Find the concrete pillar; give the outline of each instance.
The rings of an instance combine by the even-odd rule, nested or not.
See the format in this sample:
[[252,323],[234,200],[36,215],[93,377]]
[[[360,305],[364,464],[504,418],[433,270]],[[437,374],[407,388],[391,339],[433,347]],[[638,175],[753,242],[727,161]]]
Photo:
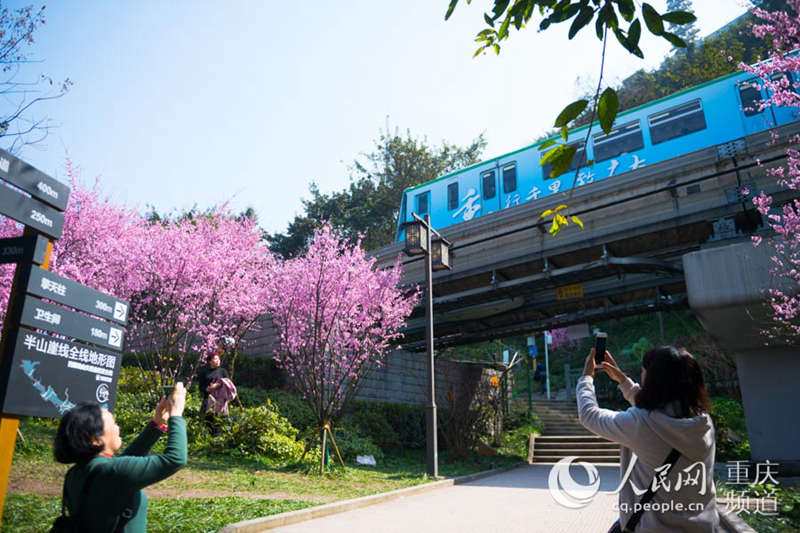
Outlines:
[[[763,333],[771,324],[770,311],[766,304],[765,289],[781,287],[780,282],[769,273],[772,266],[770,244],[766,241],[758,247],[746,242],[698,251],[682,256],[690,306],[708,333],[727,350],[735,355],[753,461],[771,461],[781,463],[777,470],[779,475],[800,475],[800,339],[771,340]],[[783,285],[782,288],[797,291],[797,287]]]

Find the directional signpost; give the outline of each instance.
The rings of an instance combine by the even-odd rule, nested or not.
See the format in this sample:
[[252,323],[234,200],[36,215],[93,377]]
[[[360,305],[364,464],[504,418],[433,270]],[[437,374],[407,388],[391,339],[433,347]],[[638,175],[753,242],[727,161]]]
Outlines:
[[25,225],[23,237],[0,240],[0,263],[17,263],[0,342],[0,521],[3,508],[20,415],[28,415],[58,418],[80,401],[94,401],[109,409],[113,409],[130,303],[48,272],[53,240],[61,236],[70,188],[0,149],[0,213]]
[[5,239],[0,239],[0,263],[31,263],[39,265],[44,264],[48,246],[49,240],[41,235],[29,235],[29,236]]

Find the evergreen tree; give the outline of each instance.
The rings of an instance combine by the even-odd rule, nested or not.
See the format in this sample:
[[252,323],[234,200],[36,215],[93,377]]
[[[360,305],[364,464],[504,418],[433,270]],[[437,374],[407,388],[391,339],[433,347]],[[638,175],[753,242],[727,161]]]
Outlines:
[[[693,22],[688,24],[676,24],[670,23],[667,30],[677,35],[688,44],[695,42],[699,31]],[[694,13],[691,0],[667,0],[667,12],[682,11]]]

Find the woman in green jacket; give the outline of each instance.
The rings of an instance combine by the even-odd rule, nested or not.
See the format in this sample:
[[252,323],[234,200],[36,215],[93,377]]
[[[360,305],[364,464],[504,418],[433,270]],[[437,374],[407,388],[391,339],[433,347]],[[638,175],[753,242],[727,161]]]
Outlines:
[[[119,429],[111,412],[93,403],[80,404],[65,414],[61,420],[55,441],[54,455],[57,461],[68,464],[75,463],[67,472],[64,483],[65,503],[67,509],[78,525],[78,530],[88,533],[146,533],[147,497],[141,489],[169,477],[186,464],[187,452],[186,423],[182,416],[184,408],[186,391],[182,383],[177,383],[169,398],[163,397],[156,407],[154,417],[135,440],[119,455],[115,456],[122,446]],[[160,436],[167,432],[167,444],[163,454],[147,455]]]

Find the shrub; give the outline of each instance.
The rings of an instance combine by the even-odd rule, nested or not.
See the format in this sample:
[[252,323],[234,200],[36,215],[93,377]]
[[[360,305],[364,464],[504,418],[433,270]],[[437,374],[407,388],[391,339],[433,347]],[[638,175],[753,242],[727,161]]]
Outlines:
[[503,417],[503,428],[507,431],[511,431],[523,427],[531,427],[535,428],[537,432],[541,433],[544,429],[544,425],[540,419],[533,413],[528,413],[527,408],[523,409],[515,407],[508,414]]
[[281,416],[276,408],[265,405],[260,407],[234,409],[228,417],[209,417],[198,443],[206,444],[210,451],[220,454],[238,455],[247,457],[260,456],[274,462],[284,463],[298,460],[303,452],[303,444],[296,440],[297,431],[286,418]]
[[[142,394],[149,396],[148,380],[149,376],[145,375],[137,366],[122,366],[120,371],[117,388],[117,393]],[[151,370],[145,373],[150,374]]]
[[361,430],[362,434],[369,435],[384,451],[392,448],[415,449],[424,449],[426,440],[425,411],[423,406],[394,403],[360,402],[353,402],[349,408],[353,423]]
[[[280,389],[286,385],[286,381],[282,372],[271,357],[251,355],[239,354],[235,359],[235,363],[232,374],[234,383],[239,387],[258,387],[264,389]],[[226,357],[223,363],[229,370],[232,361],[230,357]]]
[[360,434],[367,436],[382,450],[387,450],[401,446],[399,435],[389,423],[384,409],[377,409],[361,404],[350,414],[351,423],[357,427]]
[[[746,435],[743,410],[740,403],[730,398],[722,397],[712,397],[712,404],[711,415],[715,430],[716,444],[716,461],[750,460],[750,447]],[[737,434],[741,440],[735,438],[733,433]]]
[[[357,455],[372,455],[378,461],[383,460],[384,454],[380,447],[367,435],[360,434],[358,430],[352,427],[345,426],[334,430],[334,437],[338,448],[345,462],[355,462]],[[335,459],[333,447],[328,443],[328,449],[333,461]]]
[[315,429],[317,425],[317,420],[311,408],[305,402],[299,394],[279,389],[270,389],[265,392],[271,404],[276,406],[282,416],[287,418],[292,425],[304,434],[311,430]]
[[268,397],[268,392],[264,389],[255,387],[237,386],[237,391],[239,399],[244,407],[257,407],[265,404]]
[[510,450],[514,454],[522,457],[523,458],[527,458],[529,442],[529,436],[532,434],[541,434],[541,429],[536,425],[522,425],[507,433],[504,438],[504,446]]

